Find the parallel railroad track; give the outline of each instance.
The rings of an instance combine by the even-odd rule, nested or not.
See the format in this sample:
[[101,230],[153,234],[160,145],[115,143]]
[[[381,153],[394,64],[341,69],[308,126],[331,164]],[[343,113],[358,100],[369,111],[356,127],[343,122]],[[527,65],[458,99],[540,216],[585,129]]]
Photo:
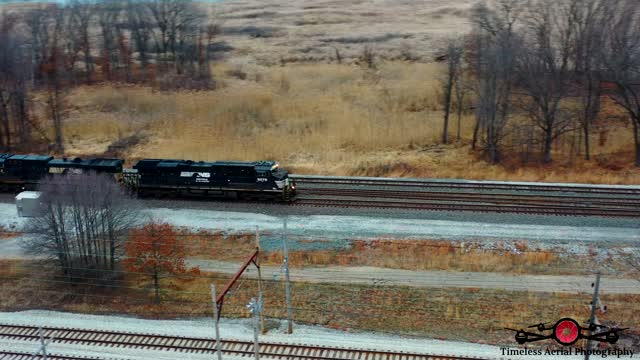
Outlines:
[[496,190],[536,192],[584,193],[582,194],[595,193],[601,195],[640,195],[640,186],[630,185],[606,185],[545,183],[541,182],[513,182],[491,181],[425,179],[357,177],[297,175],[289,175],[298,185],[311,184],[363,186],[390,186],[408,188],[416,187],[424,189],[443,189],[448,191],[465,190],[481,191]]
[[[169,351],[181,353],[200,354],[214,354],[215,340],[208,338],[184,337],[161,335],[67,328],[49,327],[43,327],[43,336],[47,338],[53,338],[53,343],[76,344],[114,348],[125,348]],[[311,345],[272,343],[261,342],[259,349],[262,358],[269,359],[309,360],[349,360],[354,359],[379,360],[471,360],[475,358],[441,355],[436,355],[343,348],[335,348]],[[0,324],[0,338],[14,340],[33,341],[35,345],[40,338],[39,327],[19,325]],[[254,352],[253,342],[234,340],[222,340],[221,347],[224,354],[242,356],[253,356]],[[0,359],[25,359],[25,353],[0,350]],[[78,359],[62,355],[58,356],[54,355],[48,359]]]
[[339,177],[294,176],[298,186],[298,196],[295,205],[338,207],[384,208],[454,211],[492,212],[509,213],[621,217],[640,217],[640,186],[611,186],[601,185],[525,183],[451,181],[410,179],[358,178]]
[[586,207],[558,206],[549,205],[532,207],[532,206],[481,204],[446,203],[428,202],[423,203],[413,202],[336,198],[326,199],[300,198],[293,204],[297,205],[323,207],[379,208],[385,208],[438,211],[458,211],[481,212],[514,213],[528,214],[582,216],[623,217],[640,217],[640,210],[615,208]]
[[341,196],[417,200],[450,201],[493,203],[546,206],[551,202],[558,205],[585,206],[593,206],[628,207],[634,209],[640,209],[640,197],[636,198],[632,197],[607,197],[552,195],[522,194],[513,194],[459,193],[455,192],[449,193],[444,192],[418,191],[378,190],[361,190],[347,189],[343,190],[331,189],[310,188],[304,190],[304,195]]

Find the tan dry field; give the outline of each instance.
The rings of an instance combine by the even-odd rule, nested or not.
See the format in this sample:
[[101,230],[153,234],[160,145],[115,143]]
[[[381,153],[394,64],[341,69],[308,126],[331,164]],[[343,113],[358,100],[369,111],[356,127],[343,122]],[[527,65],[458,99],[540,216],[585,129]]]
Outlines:
[[467,32],[470,28],[468,12],[474,0],[326,0],[322,1],[308,0],[285,1],[279,0],[232,0],[203,6],[209,11],[210,16],[227,31],[222,39],[234,48],[233,57],[237,61],[244,61],[267,65],[278,64],[282,61],[301,61],[324,62],[335,59],[336,49],[346,58],[356,58],[361,53],[364,46],[369,45],[380,55],[387,59],[402,59],[408,55],[425,59],[430,58],[443,38]]

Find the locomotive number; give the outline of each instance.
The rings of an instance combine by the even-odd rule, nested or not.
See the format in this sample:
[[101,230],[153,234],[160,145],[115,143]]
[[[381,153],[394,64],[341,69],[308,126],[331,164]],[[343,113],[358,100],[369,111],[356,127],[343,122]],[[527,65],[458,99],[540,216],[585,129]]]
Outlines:
[[266,182],[269,180],[266,178],[257,178],[257,182]]

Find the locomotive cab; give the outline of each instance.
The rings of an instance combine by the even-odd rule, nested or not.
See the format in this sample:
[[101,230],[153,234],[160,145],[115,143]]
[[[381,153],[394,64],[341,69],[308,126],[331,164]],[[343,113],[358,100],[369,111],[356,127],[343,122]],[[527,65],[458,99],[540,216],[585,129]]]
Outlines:
[[273,162],[269,172],[274,181],[274,182],[278,189],[283,191],[284,200],[290,200],[294,198],[296,193],[296,189],[295,182],[289,178],[289,174],[288,171],[280,168],[278,162]]

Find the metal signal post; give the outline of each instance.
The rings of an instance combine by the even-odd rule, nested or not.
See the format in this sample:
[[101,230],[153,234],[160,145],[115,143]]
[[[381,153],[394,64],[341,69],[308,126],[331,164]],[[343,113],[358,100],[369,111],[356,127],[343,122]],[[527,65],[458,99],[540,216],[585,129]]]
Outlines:
[[[263,296],[262,283],[261,271],[259,258],[260,250],[260,244],[259,229],[256,225],[256,252],[257,254],[255,258],[254,264],[256,265],[258,274],[258,284],[259,296],[260,306],[262,307]],[[264,314],[261,308],[260,315],[260,323],[262,335],[266,333],[266,331],[264,318]]]
[[222,360],[222,352],[220,348],[221,344],[220,339],[219,326],[218,305],[216,301],[217,297],[216,294],[216,290],[215,283],[211,283],[211,291],[212,295],[214,316],[215,326],[216,340],[215,347],[217,355],[218,360]]
[[287,331],[288,334],[292,334],[292,307],[291,294],[290,279],[289,262],[287,240],[288,235],[287,230],[287,217],[284,218],[283,227],[284,234],[283,237],[284,264],[285,276],[285,291],[287,311],[288,326]]
[[259,319],[261,311],[261,299],[257,300],[253,297],[250,302],[247,306],[251,313],[254,323],[254,348],[255,360],[259,360]]
[[[589,326],[590,330],[589,331],[590,335],[594,335],[593,325],[596,321],[596,308],[599,302],[599,291],[600,279],[601,273],[597,271],[595,284],[591,284],[594,286],[594,291],[591,304],[591,313],[589,321]],[[585,360],[588,360],[590,356],[591,340],[588,340],[587,343],[585,356]]]

